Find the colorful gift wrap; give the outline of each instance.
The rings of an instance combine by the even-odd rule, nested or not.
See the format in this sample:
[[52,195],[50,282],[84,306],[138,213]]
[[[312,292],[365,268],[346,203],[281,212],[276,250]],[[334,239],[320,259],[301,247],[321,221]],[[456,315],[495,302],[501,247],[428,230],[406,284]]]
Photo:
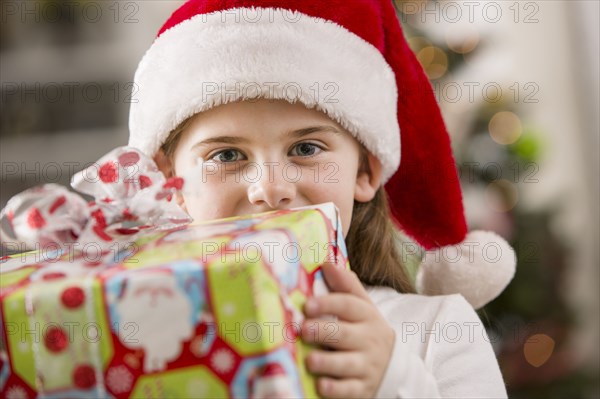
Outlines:
[[1,335],[0,344],[0,396],[7,398],[175,398],[225,397],[244,398],[317,397],[314,377],[306,370],[304,360],[311,346],[301,341],[299,331],[303,318],[302,307],[307,297],[322,295],[328,291],[319,266],[326,261],[332,261],[343,267],[349,267],[338,210],[332,203],[225,219],[143,235],[133,242],[118,242],[109,250],[83,252],[75,247],[36,252],[3,258],[0,262]]

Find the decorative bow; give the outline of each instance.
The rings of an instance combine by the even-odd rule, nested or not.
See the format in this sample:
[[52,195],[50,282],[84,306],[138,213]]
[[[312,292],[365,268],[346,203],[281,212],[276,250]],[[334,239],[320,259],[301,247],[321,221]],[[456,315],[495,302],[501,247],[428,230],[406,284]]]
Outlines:
[[105,249],[117,241],[130,240],[141,231],[169,229],[190,223],[191,219],[172,199],[183,187],[183,179],[178,177],[166,178],[158,169],[154,161],[133,147],[118,147],[87,168],[74,175],[71,180],[71,187],[96,199],[87,203],[82,197],[59,185],[49,184],[29,189],[11,198],[0,214],[0,239],[3,245],[18,245],[20,249],[37,249],[52,245],[64,246],[74,243],[84,246],[93,243],[96,248]]

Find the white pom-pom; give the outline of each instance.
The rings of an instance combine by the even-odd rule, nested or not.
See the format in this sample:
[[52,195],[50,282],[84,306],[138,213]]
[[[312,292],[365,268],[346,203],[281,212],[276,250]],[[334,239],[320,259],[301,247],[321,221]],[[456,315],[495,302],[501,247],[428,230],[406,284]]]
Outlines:
[[493,232],[483,231],[475,231],[468,233],[464,241],[459,244],[444,247],[427,252],[416,277],[416,291],[425,295],[447,295],[459,293],[476,309],[480,308],[494,299],[504,290],[514,276],[516,265],[516,256],[514,251],[504,239]]

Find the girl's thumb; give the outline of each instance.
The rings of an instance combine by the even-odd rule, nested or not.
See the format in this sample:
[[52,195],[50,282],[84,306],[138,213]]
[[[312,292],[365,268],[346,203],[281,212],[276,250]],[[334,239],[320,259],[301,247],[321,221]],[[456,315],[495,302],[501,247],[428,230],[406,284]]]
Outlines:
[[341,268],[332,263],[324,263],[321,268],[322,271],[328,286],[331,291],[349,293],[365,299],[370,300],[369,296],[355,273],[344,268]]

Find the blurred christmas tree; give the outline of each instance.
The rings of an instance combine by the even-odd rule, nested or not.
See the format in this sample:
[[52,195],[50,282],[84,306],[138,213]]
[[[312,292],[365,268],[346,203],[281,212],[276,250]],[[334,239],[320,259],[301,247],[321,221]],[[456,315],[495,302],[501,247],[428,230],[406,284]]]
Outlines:
[[[514,279],[501,295],[478,312],[486,327],[500,364],[510,398],[579,398],[592,397],[597,390],[597,376],[586,373],[577,363],[576,358],[566,344],[572,333],[576,322],[562,290],[569,250],[549,227],[558,208],[528,209],[519,202],[519,192],[527,189],[526,185],[538,183],[538,160],[543,150],[543,136],[526,126],[518,112],[523,100],[515,87],[500,87],[502,93],[510,93],[512,98],[494,96],[483,101],[470,101],[463,115],[462,131],[453,136],[454,153],[463,188],[465,206],[469,228],[495,231],[510,242],[517,254],[517,270]],[[476,57],[485,44],[485,39],[472,24],[455,24],[452,30],[440,35],[440,26],[432,16],[425,23],[421,13],[426,10],[429,16],[442,10],[444,1],[408,1],[396,0],[398,15],[409,43],[428,75],[438,98],[443,100],[444,96],[440,91],[452,85],[452,75],[463,68]]]

